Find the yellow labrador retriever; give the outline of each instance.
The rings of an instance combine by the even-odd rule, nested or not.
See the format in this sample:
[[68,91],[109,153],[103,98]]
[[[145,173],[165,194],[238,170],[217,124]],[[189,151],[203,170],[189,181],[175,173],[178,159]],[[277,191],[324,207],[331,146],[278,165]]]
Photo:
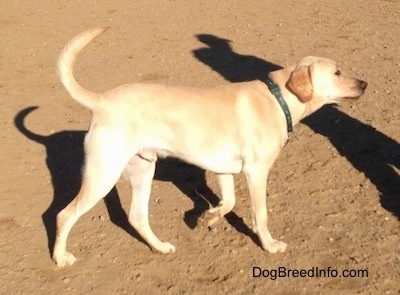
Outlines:
[[85,139],[85,161],[81,188],[77,196],[57,216],[57,231],[53,257],[58,266],[75,263],[76,258],[66,250],[67,238],[72,227],[79,218],[89,210],[111,190],[123,172],[127,175],[132,187],[132,202],[128,220],[151,248],[162,253],[172,253],[176,249],[171,243],[160,241],[150,227],[148,217],[148,205],[157,157],[169,156],[178,158],[217,174],[222,196],[218,206],[207,211],[205,215],[205,224],[211,226],[232,210],[235,204],[233,174],[244,172],[248,185],[252,210],[253,230],[258,235],[262,248],[272,253],[283,252],[287,244],[272,238],[267,226],[266,187],[269,171],[279,152],[286,142],[292,126],[325,104],[334,103],[346,98],[359,98],[367,87],[367,82],[347,76],[341,72],[335,62],[326,58],[308,57],[302,59],[295,65],[270,73],[266,81],[255,81],[230,84],[210,89],[202,89],[144,84],[123,85],[103,93],[95,93],[81,87],[74,78],[73,65],[79,51],[108,28],[95,28],[82,33],[70,41],[61,53],[58,64],[59,75],[64,86],[74,99],[92,112],[92,121]]

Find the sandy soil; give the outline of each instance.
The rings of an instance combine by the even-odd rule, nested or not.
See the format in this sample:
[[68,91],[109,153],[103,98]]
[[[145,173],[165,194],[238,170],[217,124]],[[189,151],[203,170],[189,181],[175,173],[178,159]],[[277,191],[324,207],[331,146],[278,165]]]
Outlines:
[[[0,113],[1,127],[0,284],[0,294],[214,294],[219,293],[242,294],[400,294],[400,248],[399,237],[400,199],[400,130],[400,59],[400,2],[395,0],[335,1],[300,0],[240,1],[126,1],[58,1],[18,1],[4,0],[0,20]],[[151,203],[151,225],[159,237],[176,245],[177,253],[169,255],[154,254],[128,225],[126,213],[130,202],[130,190],[127,182],[121,179],[115,190],[77,223],[70,236],[69,248],[79,259],[74,266],[58,269],[49,257],[54,238],[54,220],[56,213],[77,193],[82,159],[82,140],[90,119],[89,112],[73,101],[62,87],[55,73],[55,64],[61,48],[75,34],[98,25],[109,25],[113,28],[83,52],[76,67],[76,75],[81,83],[92,90],[102,91],[126,82],[148,82],[208,87],[224,83],[262,78],[275,67],[288,65],[307,55],[321,55],[339,61],[348,72],[370,82],[368,91],[359,101],[345,104],[338,108],[326,107],[296,126],[293,138],[282,152],[270,175],[268,197],[271,233],[289,244],[286,253],[273,255],[262,251],[257,240],[249,231],[250,213],[246,187],[242,175],[236,177],[237,205],[232,213],[212,231],[195,227],[198,216],[207,208],[217,203],[219,194],[214,174],[171,160],[159,162]],[[296,277],[296,271],[317,269],[325,271],[326,277]],[[274,269],[296,270],[288,277],[273,277]],[[341,276],[343,270],[368,270],[352,278]],[[270,277],[253,277],[259,267]]]

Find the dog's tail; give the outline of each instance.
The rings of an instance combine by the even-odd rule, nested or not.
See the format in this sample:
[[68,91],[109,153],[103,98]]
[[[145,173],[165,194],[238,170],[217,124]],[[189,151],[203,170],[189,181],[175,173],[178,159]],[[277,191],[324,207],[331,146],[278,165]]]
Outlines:
[[78,83],[75,79],[73,72],[73,67],[77,56],[80,51],[89,43],[98,36],[105,32],[110,27],[102,27],[96,28],[83,32],[71,40],[64,48],[59,58],[58,65],[58,73],[62,83],[71,96],[75,100],[90,110],[93,110],[96,104],[99,97],[99,94],[90,91],[85,89],[81,86]]

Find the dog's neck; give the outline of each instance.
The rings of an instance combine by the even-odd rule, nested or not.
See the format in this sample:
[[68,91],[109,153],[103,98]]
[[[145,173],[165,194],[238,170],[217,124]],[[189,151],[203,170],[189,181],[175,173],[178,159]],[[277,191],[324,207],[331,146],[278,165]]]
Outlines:
[[290,109],[289,108],[285,100],[282,96],[280,89],[280,87],[269,77],[267,77],[264,81],[264,82],[268,87],[270,91],[274,96],[278,102],[281,107],[284,114],[285,114],[287,126],[287,132],[289,133],[293,131],[293,127]]
[[275,71],[270,73],[269,76],[279,87],[283,97],[285,100],[289,108],[291,114],[293,126],[306,117],[317,110],[325,104],[323,102],[313,98],[309,102],[305,103],[303,102],[288,89],[286,85],[294,68],[294,66]]

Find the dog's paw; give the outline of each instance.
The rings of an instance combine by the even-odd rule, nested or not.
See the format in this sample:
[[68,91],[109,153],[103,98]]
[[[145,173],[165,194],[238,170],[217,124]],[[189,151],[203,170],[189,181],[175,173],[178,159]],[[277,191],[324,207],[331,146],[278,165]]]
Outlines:
[[63,254],[59,254],[55,253],[53,255],[53,259],[57,266],[59,267],[63,267],[66,265],[71,265],[75,263],[76,259],[74,255],[68,252],[64,252]]
[[264,246],[263,244],[264,251],[265,250],[271,253],[280,253],[284,252],[287,246],[288,245],[278,240],[273,240],[273,241]]
[[160,242],[158,245],[154,246],[152,246],[153,251],[159,252],[163,254],[174,253],[176,250],[175,246],[168,242]]
[[221,220],[222,217],[219,212],[218,208],[214,208],[204,212],[200,218],[198,220],[198,224],[197,222],[198,227],[202,228],[205,227],[211,227]]

